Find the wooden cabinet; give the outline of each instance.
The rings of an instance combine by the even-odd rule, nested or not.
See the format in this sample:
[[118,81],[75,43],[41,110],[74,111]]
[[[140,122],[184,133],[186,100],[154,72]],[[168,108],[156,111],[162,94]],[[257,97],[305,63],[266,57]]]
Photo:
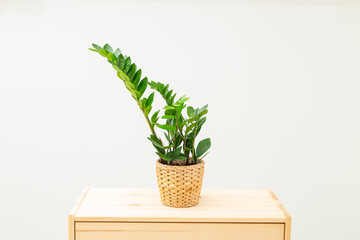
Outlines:
[[272,191],[268,190],[203,190],[199,204],[194,207],[182,209],[176,208],[171,208],[161,205],[158,189],[101,189],[91,188],[85,190],[69,215],[69,240],[132,240],[143,239],[166,240],[283,240],[290,240],[291,218]]

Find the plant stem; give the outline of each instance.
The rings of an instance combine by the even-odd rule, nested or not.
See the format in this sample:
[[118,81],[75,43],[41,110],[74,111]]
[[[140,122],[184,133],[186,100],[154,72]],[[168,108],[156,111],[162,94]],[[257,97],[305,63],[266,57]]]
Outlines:
[[195,142],[197,130],[198,124],[198,120],[200,119],[197,119],[195,129],[194,135],[193,146],[192,154],[194,162],[195,164],[197,161],[197,159],[195,157]]
[[143,111],[144,117],[145,117],[148,124],[152,133],[152,135],[156,136],[157,138],[157,135],[154,129],[151,124],[149,119],[148,116],[147,117]]

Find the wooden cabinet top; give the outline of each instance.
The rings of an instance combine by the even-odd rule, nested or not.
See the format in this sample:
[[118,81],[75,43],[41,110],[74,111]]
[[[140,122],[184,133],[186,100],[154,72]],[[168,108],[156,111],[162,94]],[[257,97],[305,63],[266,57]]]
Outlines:
[[74,221],[90,221],[99,222],[103,221],[130,222],[205,222],[262,223],[285,223],[290,221],[290,216],[277,198],[271,190],[221,190],[203,189],[200,200],[198,205],[190,208],[172,208],[161,205],[160,196],[157,189],[118,189],[86,188],[69,215]]

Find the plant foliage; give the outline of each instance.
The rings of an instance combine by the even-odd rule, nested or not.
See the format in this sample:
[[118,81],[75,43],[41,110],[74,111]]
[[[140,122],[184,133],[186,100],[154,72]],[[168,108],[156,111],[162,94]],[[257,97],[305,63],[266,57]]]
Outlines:
[[[119,48],[115,50],[107,43],[102,47],[92,43],[93,48],[88,48],[92,51],[97,52],[109,62],[117,72],[117,76],[121,79],[142,112],[151,130],[151,134],[148,138],[156,150],[156,154],[160,157],[161,161],[170,165],[187,165],[196,164],[198,161],[206,156],[211,145],[210,138],[203,139],[196,145],[196,138],[205,122],[208,110],[206,105],[201,108],[195,108],[185,104],[190,98],[185,95],[177,99],[176,93],[169,89],[169,86],[159,82],[149,81],[147,77],[142,77],[142,72],[132,60],[129,56],[123,55]],[[152,110],[152,105],[156,91],[166,102],[164,108],[150,114]],[[164,141],[156,134],[155,127],[163,131],[166,142]],[[154,90],[146,97],[143,96],[148,87]]]

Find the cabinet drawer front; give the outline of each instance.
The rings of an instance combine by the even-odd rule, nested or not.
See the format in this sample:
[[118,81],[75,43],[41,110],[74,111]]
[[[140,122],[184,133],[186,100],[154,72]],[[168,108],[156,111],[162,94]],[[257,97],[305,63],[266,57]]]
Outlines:
[[252,224],[236,223],[119,223],[77,222],[75,225],[76,240],[138,240],[142,239],[163,240],[182,240],[186,239],[195,240],[284,240],[284,224],[262,224],[256,223]]

